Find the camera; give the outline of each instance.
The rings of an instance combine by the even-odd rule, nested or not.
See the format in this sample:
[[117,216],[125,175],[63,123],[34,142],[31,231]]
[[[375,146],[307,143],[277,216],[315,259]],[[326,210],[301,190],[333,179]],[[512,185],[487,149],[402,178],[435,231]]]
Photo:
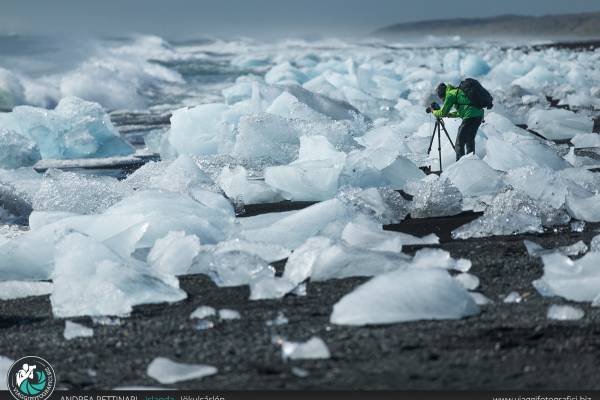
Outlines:
[[439,110],[440,108],[439,104],[436,102],[432,102],[429,107],[426,108],[426,113],[430,113],[434,110]]

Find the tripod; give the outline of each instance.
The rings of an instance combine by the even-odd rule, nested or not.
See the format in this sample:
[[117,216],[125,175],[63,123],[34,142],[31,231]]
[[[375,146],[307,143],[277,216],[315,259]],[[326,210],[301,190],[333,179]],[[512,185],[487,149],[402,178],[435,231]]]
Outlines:
[[441,118],[436,118],[435,126],[434,127],[430,142],[427,153],[429,156],[431,151],[433,142],[437,133],[438,143],[438,152],[439,158],[440,174],[442,171],[442,165],[441,142],[441,130],[443,130],[453,149],[455,149],[454,144],[449,134],[446,129],[444,122]]

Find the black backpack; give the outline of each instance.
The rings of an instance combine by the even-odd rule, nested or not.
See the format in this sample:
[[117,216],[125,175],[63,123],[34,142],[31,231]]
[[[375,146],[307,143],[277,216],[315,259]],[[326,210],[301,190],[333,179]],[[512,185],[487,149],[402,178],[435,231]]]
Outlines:
[[491,109],[493,106],[493,98],[489,92],[475,79],[471,78],[467,78],[461,82],[458,89],[462,90],[470,101],[472,105],[478,108],[484,108]]

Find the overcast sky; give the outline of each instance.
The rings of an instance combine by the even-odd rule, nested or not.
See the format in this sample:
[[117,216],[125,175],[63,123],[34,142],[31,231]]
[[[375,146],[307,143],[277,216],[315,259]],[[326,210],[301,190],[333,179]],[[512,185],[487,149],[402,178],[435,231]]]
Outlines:
[[600,0],[353,0],[141,0],[0,0],[0,32],[33,33],[86,33],[94,35],[118,35],[128,33],[142,33],[155,34],[168,38],[188,38],[204,36],[288,36],[313,33],[317,34],[364,35],[380,27],[399,22],[458,17],[478,17],[505,14],[518,14],[535,15],[600,11]]

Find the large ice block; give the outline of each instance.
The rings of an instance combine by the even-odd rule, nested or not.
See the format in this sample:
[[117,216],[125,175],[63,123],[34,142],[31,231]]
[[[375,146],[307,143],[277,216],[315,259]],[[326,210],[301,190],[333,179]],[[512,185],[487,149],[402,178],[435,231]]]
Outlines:
[[458,319],[479,313],[479,308],[466,290],[445,271],[438,269],[408,269],[395,271],[381,275],[360,286],[337,302],[334,306],[333,312],[330,319],[332,323],[340,325],[357,325],[386,324],[418,320],[449,319]]
[[3,118],[4,126],[32,139],[36,144],[43,159],[66,159],[99,157],[120,156],[132,154],[134,150],[119,134],[111,122],[109,117],[99,104],[85,101],[75,97],[68,97],[61,100],[54,110],[49,110],[27,106],[19,106]]

